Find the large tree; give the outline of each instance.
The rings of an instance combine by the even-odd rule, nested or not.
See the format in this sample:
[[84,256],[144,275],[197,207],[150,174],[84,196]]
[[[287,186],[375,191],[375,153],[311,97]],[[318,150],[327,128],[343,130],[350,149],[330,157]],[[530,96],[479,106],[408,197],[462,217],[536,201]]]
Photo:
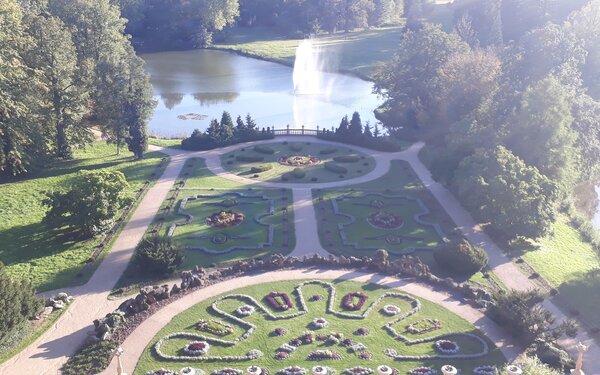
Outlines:
[[478,149],[473,156],[468,157],[461,162],[455,174],[454,187],[460,200],[473,214],[476,219],[482,222],[489,222],[494,229],[502,233],[508,238],[519,236],[532,237],[536,238],[548,234],[555,219],[559,194],[556,185],[549,179],[543,175],[534,167],[528,166],[520,159],[503,146],[498,146],[493,149]]
[[586,86],[590,89],[590,93],[597,99],[600,99],[600,0],[592,0],[578,11],[572,13],[568,21],[567,26],[575,35],[580,42],[587,53],[584,66],[582,68],[583,79]]

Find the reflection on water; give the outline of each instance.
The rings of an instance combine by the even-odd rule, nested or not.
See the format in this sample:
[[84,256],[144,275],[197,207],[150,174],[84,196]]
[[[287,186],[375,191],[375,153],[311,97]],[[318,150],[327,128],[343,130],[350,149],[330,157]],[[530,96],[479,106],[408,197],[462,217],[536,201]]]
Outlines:
[[[325,72],[323,78],[333,82],[331,98],[324,95],[293,95],[292,68],[277,64],[212,50],[169,52],[143,55],[147,70],[150,74],[156,98],[159,103],[149,125],[151,132],[165,136],[177,136],[190,134],[195,128],[206,129],[212,118],[219,118],[225,109],[235,117],[250,113],[261,127],[285,128],[287,124],[298,126],[329,128],[338,125],[343,115],[358,111],[363,119],[374,122],[373,111],[379,104],[378,98],[372,92],[371,83],[349,76]],[[187,121],[180,118],[192,112],[204,120]]]

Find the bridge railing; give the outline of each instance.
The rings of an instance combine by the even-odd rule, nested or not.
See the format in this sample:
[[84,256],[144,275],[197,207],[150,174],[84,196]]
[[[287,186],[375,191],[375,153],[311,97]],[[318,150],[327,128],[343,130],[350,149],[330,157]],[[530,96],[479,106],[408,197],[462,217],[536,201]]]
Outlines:
[[277,136],[285,136],[283,135],[298,136],[307,135],[316,136],[324,133],[324,129],[320,129],[319,125],[315,129],[307,128],[303,126],[299,128],[292,128],[291,129],[289,125],[285,128],[281,129],[271,129],[271,133]]

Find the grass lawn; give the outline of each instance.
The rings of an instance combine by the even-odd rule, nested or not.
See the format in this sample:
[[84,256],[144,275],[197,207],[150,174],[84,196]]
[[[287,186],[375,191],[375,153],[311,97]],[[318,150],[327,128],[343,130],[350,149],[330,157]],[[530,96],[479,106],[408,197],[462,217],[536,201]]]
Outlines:
[[181,149],[181,139],[172,139],[154,138],[150,137],[148,140],[148,144],[157,146]]
[[[256,312],[243,320],[256,326],[255,331],[247,339],[230,346],[217,343],[212,339],[233,340],[242,335],[247,328],[233,319],[217,312],[210,306],[221,297],[211,298],[198,304],[174,317],[150,342],[137,365],[134,374],[139,375],[162,367],[178,370],[185,366],[201,368],[207,373],[226,367],[245,369],[250,365],[256,365],[268,369],[272,375],[286,366],[299,366],[309,370],[316,365],[328,366],[340,373],[346,368],[361,366],[375,369],[378,365],[385,364],[398,369],[400,374],[420,365],[434,366],[437,370],[444,364],[451,364],[461,369],[463,374],[470,373],[474,367],[486,364],[500,365],[504,360],[502,354],[489,341],[490,353],[480,358],[467,360],[452,359],[436,360],[394,360],[383,353],[386,348],[393,348],[401,355],[433,356],[439,353],[434,349],[435,337],[442,334],[471,333],[488,340],[465,320],[436,304],[420,299],[422,306],[421,310],[410,316],[393,324],[394,329],[409,340],[426,339],[423,343],[407,344],[396,339],[383,328],[385,324],[399,318],[385,315],[381,310],[384,305],[392,304],[400,308],[403,313],[412,311],[416,302],[414,297],[385,296],[365,317],[347,318],[335,312],[339,312],[359,316],[384,293],[392,290],[382,286],[351,281],[332,281],[335,295],[332,305],[334,312],[330,311],[327,306],[330,290],[326,284],[305,284],[301,289],[308,313],[294,317],[275,319],[262,312],[258,306],[241,295],[251,296],[275,317],[299,312],[301,301],[295,289],[301,281],[289,281],[255,285],[234,291],[223,296],[231,295],[217,302],[216,307],[225,313],[237,316],[235,310],[246,303],[257,307]],[[243,356],[252,349],[259,349],[264,355],[258,359],[225,361],[216,359],[204,362],[187,362],[183,360],[164,361],[158,358],[154,351],[154,345],[159,339],[176,332],[203,335],[211,346],[206,356]],[[373,358],[369,360],[361,359],[342,343],[338,344],[316,340],[316,335],[321,334],[327,337],[333,332],[341,334],[355,343],[363,343]],[[276,360],[274,357],[280,346],[303,334],[311,330],[315,339],[312,343],[301,345],[286,360]],[[272,291],[287,293],[294,306],[284,312],[276,311],[263,298]],[[407,325],[427,318],[440,319],[442,328],[423,334],[412,334],[407,331]],[[483,345],[472,337],[453,335],[447,338],[460,344],[460,354],[481,353]],[[176,338],[164,340],[160,350],[163,354],[180,356],[185,355],[182,348],[194,338]],[[230,332],[221,336],[196,329],[195,325],[200,320],[212,319],[230,327]],[[347,311],[341,302],[346,293],[361,292],[368,296],[366,303],[357,311]],[[331,350],[340,354],[343,360],[308,360],[308,354],[316,350]],[[317,318],[324,318],[329,326],[320,329],[313,326],[312,321]],[[283,328],[288,332],[281,336],[270,334],[276,328]],[[369,334],[365,336],[356,333],[357,328],[366,328]],[[322,299],[310,302],[310,296],[321,295]]]
[[564,302],[569,305],[569,310],[575,310],[579,311],[578,319],[582,320],[590,328],[600,328],[600,314],[598,314],[598,305],[600,305],[600,258],[591,245],[583,241],[579,233],[569,225],[567,217],[561,216],[554,226],[554,235],[540,239],[536,245],[538,249],[525,251],[522,256],[536,271],[556,288],[560,293],[558,297],[559,302]]
[[116,156],[116,148],[103,142],[98,142],[75,152],[75,160],[59,162],[15,180],[3,181],[0,185],[0,242],[6,245],[0,248],[0,260],[7,265],[6,272],[13,277],[29,279],[38,290],[50,290],[86,282],[89,273],[78,279],[76,276],[101,239],[82,241],[69,235],[68,230],[49,228],[42,222],[46,209],[41,204],[45,191],[66,189],[78,171],[96,169],[119,170],[123,172],[131,186],[132,193],[141,188],[145,181],[151,179],[164,155],[157,152],[149,152],[143,161],[134,161],[128,151]]
[[[337,64],[340,71],[352,73],[365,78],[371,78],[378,64],[390,60],[396,50],[402,31],[401,27],[388,27],[347,33],[341,32],[330,35],[322,35],[315,40]],[[234,51],[251,56],[275,61],[288,65],[293,65],[297,46],[301,43],[301,39],[291,39],[280,34],[275,29],[255,27],[251,28],[239,28],[233,29],[226,40],[215,44],[214,48]]]
[[[341,145],[334,146],[317,143],[303,142],[292,142],[288,143],[270,143],[261,145],[261,149],[267,148],[275,152],[268,154],[257,152],[253,147],[242,147],[221,156],[221,163],[223,168],[238,175],[263,181],[303,183],[326,182],[338,181],[362,176],[372,171],[375,167],[375,160],[371,157]],[[290,173],[296,166],[281,165],[279,158],[296,155],[317,157],[318,163],[311,166],[302,167],[305,176],[296,176]],[[324,167],[326,162],[333,162],[345,168],[347,173],[332,172]],[[357,158],[349,162],[337,162],[334,158],[347,156],[352,154]],[[252,172],[251,167],[268,166],[272,168],[264,172]],[[251,162],[237,160],[238,157],[259,158],[263,161]]]
[[[188,247],[185,259],[179,269],[188,270],[197,265],[207,267],[247,258],[265,256],[275,253],[287,254],[295,248],[294,225],[291,190],[285,189],[250,188],[216,176],[207,169],[203,159],[192,159],[187,161],[180,178],[187,177],[184,189],[171,191],[167,199],[162,206],[160,212],[165,212],[171,201],[175,201],[169,213],[157,216],[155,223],[149,228],[150,232],[159,225],[158,233],[165,235],[172,224],[184,224],[185,217],[177,213],[183,198],[203,196],[196,200],[189,200],[185,208],[185,214],[193,215],[190,225],[178,226],[173,233],[174,237],[184,246]],[[244,219],[241,224],[227,228],[214,228],[206,225],[206,218],[221,211],[231,211],[243,213]],[[142,283],[157,282],[157,275],[147,275],[132,262],[119,282],[116,288],[129,287]],[[274,215],[265,215],[272,209]],[[268,234],[272,225],[272,237]],[[260,196],[247,198],[243,196]],[[235,199],[234,206],[230,203]],[[255,247],[249,249],[242,247]]]

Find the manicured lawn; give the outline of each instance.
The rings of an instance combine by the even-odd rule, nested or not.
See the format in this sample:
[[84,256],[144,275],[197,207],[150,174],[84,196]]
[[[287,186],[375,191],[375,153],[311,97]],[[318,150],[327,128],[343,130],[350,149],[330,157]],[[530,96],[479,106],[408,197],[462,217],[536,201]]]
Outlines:
[[[490,353],[480,358],[467,360],[452,359],[436,360],[394,360],[383,353],[385,349],[392,348],[402,355],[415,355],[430,356],[438,354],[434,347],[435,337],[442,334],[471,333],[483,337],[471,324],[438,305],[419,299],[422,305],[421,310],[391,325],[397,332],[410,340],[427,339],[424,343],[408,345],[394,338],[384,328],[385,324],[399,318],[385,315],[381,310],[385,304],[393,304],[401,309],[402,314],[413,310],[415,301],[414,297],[385,296],[364,318],[347,318],[335,312],[357,315],[363,314],[380,296],[389,291],[398,292],[375,284],[366,284],[349,281],[334,281],[335,296],[332,305],[334,313],[327,308],[330,290],[326,284],[305,284],[301,289],[307,314],[277,320],[264,314],[256,304],[239,295],[250,296],[274,316],[288,315],[300,311],[301,302],[295,287],[301,284],[299,280],[255,285],[237,290],[219,297],[209,299],[179,314],[156,335],[143,353],[134,373],[138,375],[163,367],[178,370],[185,366],[201,368],[207,373],[226,367],[238,368],[244,370],[251,364],[266,368],[273,374],[284,367],[296,365],[310,370],[315,365],[329,366],[340,373],[347,368],[357,366],[372,368],[385,364],[398,369],[400,374],[420,365],[434,366],[437,370],[444,364],[452,364],[467,374],[475,367],[484,364],[501,364],[505,358],[490,342]],[[252,349],[259,349],[264,355],[258,359],[225,361],[216,359],[205,362],[187,362],[183,360],[164,361],[157,357],[154,346],[157,341],[175,332],[203,335],[211,346],[205,356],[243,356]],[[286,360],[276,360],[274,357],[280,346],[307,332],[328,336],[333,332],[341,334],[355,343],[362,343],[373,356],[370,360],[361,359],[344,345],[315,340],[309,344],[301,345]],[[256,312],[243,320],[258,327],[248,338],[230,346],[217,343],[212,339],[233,340],[242,335],[247,328],[231,318],[217,312],[211,305],[222,296],[238,295],[220,300],[215,306],[223,312],[237,317],[235,310],[246,303],[257,308]],[[439,319],[443,325],[440,329],[421,334],[412,334],[407,331],[408,324],[427,318]],[[286,311],[277,311],[263,298],[272,291],[287,293],[294,306]],[[221,336],[196,329],[195,325],[200,320],[213,319],[230,326],[230,333]],[[447,339],[457,342],[461,348],[459,354],[473,354],[482,352],[482,344],[471,337],[452,335]],[[182,348],[194,339],[190,337],[164,340],[160,352],[169,355],[184,355]],[[342,300],[345,294],[362,291],[368,298],[365,304],[358,311],[349,311],[343,307]],[[307,360],[309,353],[316,350],[331,350],[340,354],[343,360]],[[328,323],[327,327],[319,329],[313,326],[312,321],[317,318],[324,318]],[[270,332],[280,327],[288,331],[282,336],[275,336]],[[365,336],[356,333],[357,328],[366,328],[369,334]],[[314,294],[323,297],[318,301],[309,301]]]
[[537,272],[559,290],[559,301],[565,301],[571,310],[578,310],[580,314],[577,318],[582,320],[591,328],[596,327],[600,328],[600,314],[598,314],[598,306],[600,302],[600,258],[591,245],[583,241],[579,233],[570,226],[566,217],[561,216],[554,226],[554,235],[543,238],[536,244],[539,250],[527,250],[522,256]]
[[76,276],[101,239],[83,241],[70,235],[67,230],[50,228],[42,222],[46,210],[41,204],[45,191],[66,189],[78,171],[86,169],[122,170],[131,186],[132,194],[142,187],[145,181],[157,177],[161,173],[156,169],[164,155],[156,152],[149,152],[143,161],[134,161],[128,151],[116,156],[116,148],[103,142],[98,142],[75,152],[75,159],[71,161],[59,162],[31,173],[20,179],[9,181],[3,181],[0,185],[0,243],[4,244],[0,249],[0,260],[6,264],[8,274],[16,278],[25,278],[31,280],[38,290],[47,290],[60,288],[75,284],[84,283],[89,275],[78,278]]
[[[261,149],[265,148],[272,150],[272,154],[257,151],[252,147],[241,147],[222,156],[221,161],[223,168],[238,175],[263,181],[299,183],[330,182],[343,180],[357,177],[367,174],[375,168],[375,161],[372,157],[358,152],[342,145],[333,146],[324,144],[305,142],[291,142],[287,143],[272,143],[261,145]],[[297,166],[282,165],[279,160],[285,157],[293,157],[298,155],[305,158],[310,156],[317,159],[316,164],[300,168],[306,173],[302,176],[296,176],[291,173]],[[346,169],[347,173],[334,172],[325,168],[326,162],[333,162]],[[347,162],[338,162],[333,159],[352,155],[357,159]],[[251,167],[268,166],[272,169],[262,172],[252,171]],[[262,161],[243,161],[236,158],[260,158]]]
[[[179,270],[190,270],[197,265],[207,267],[247,258],[265,256],[276,253],[288,254],[295,248],[294,221],[291,190],[285,189],[250,188],[216,176],[207,169],[203,159],[189,159],[179,179],[185,180],[185,188],[178,191],[173,189],[163,204],[154,224],[150,226],[149,233],[166,234],[172,225],[185,223],[185,217],[177,213],[183,198],[202,196],[198,200],[188,200],[184,213],[192,215],[192,222],[188,225],[180,226],[175,229],[173,235],[182,245],[188,247],[185,259]],[[145,273],[132,261],[116,288],[127,287],[141,283],[154,282],[161,276]],[[241,224],[227,228],[210,227],[205,223],[208,217],[221,211],[232,211],[241,213],[245,216]],[[173,201],[171,209],[166,211]],[[272,209],[273,215],[267,215]],[[272,229],[272,237],[268,234]]]
[[181,139],[173,139],[153,138],[149,138],[148,141],[149,144],[163,147],[167,147],[181,149]]
[[[318,45],[322,46],[327,54],[337,61],[338,67],[341,71],[353,73],[366,78],[371,77],[377,65],[391,59],[396,49],[402,31],[401,27],[388,27],[348,33],[342,32],[331,35],[322,35],[315,39]],[[213,48],[231,50],[255,57],[267,59],[290,65],[294,63],[296,49],[301,41],[300,39],[291,39],[279,34],[274,29],[253,27],[254,28],[236,28],[226,40],[215,44]]]

